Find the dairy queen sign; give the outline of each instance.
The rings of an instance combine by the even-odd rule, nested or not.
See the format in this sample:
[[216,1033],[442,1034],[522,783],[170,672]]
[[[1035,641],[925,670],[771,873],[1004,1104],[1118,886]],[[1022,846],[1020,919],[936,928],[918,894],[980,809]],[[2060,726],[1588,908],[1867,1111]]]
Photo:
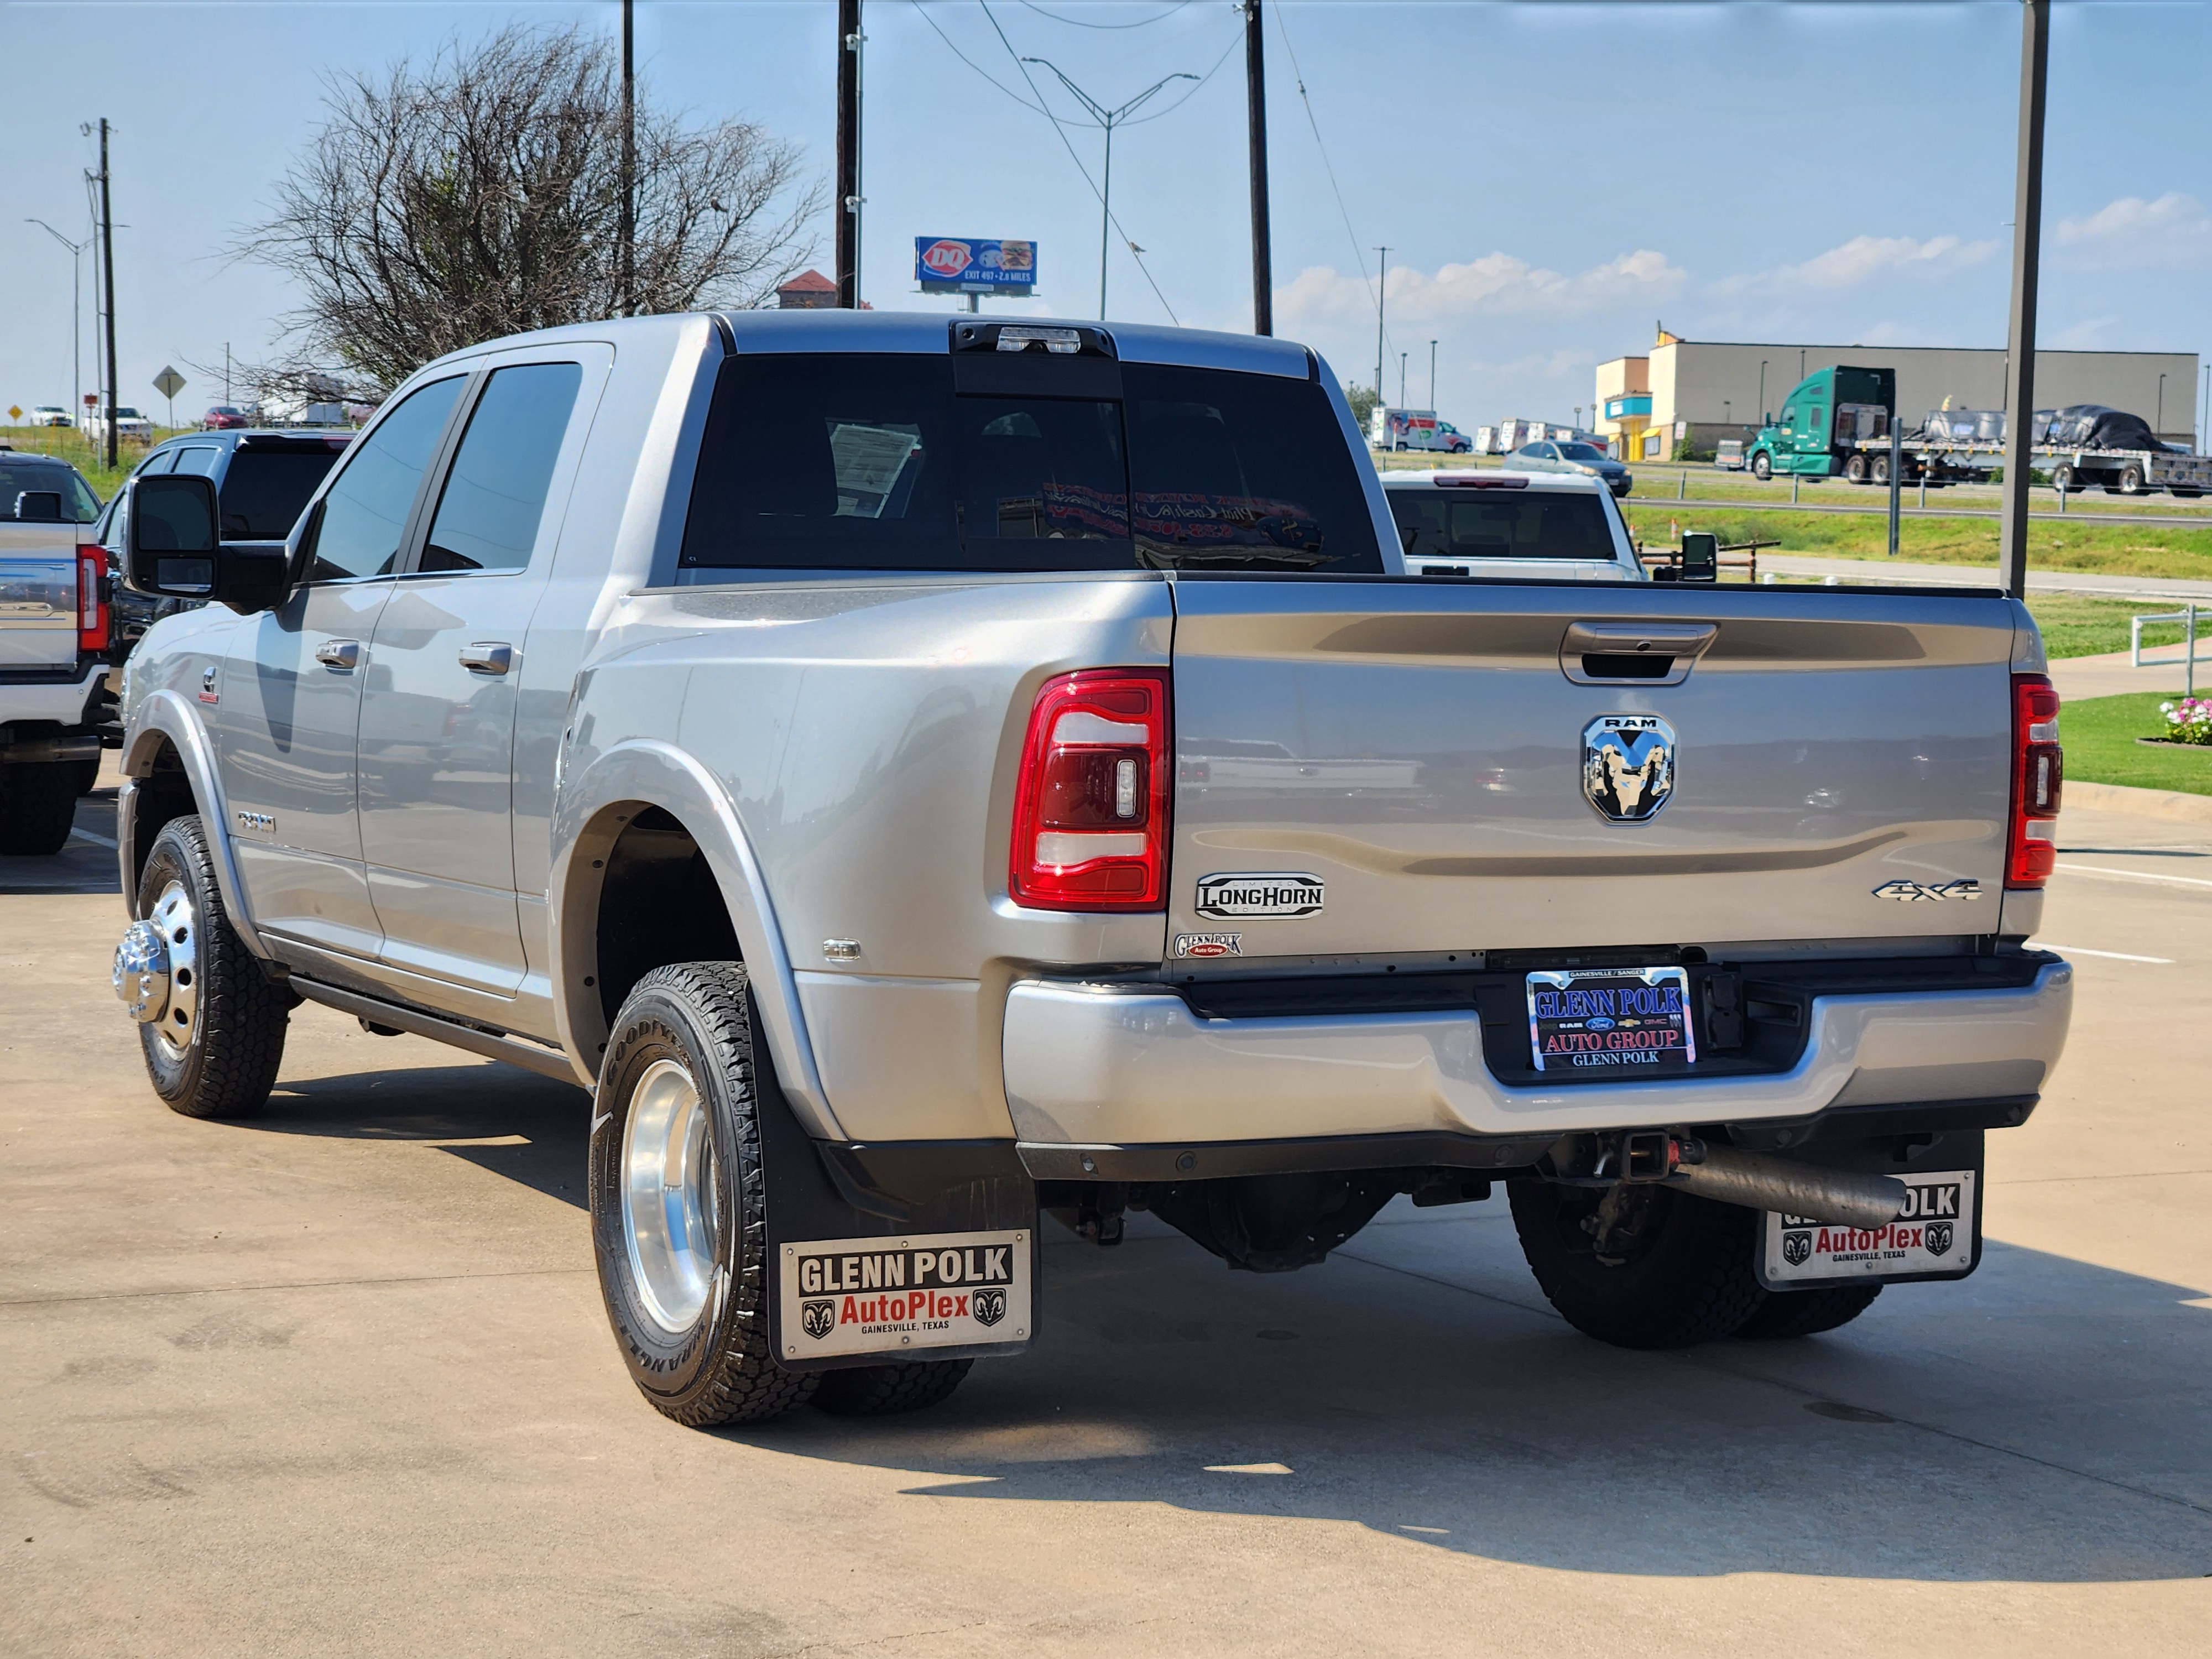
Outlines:
[[1036,245],[1030,240],[941,238],[916,238],[915,279],[925,293],[1002,294],[1025,298],[1034,292],[1036,276]]

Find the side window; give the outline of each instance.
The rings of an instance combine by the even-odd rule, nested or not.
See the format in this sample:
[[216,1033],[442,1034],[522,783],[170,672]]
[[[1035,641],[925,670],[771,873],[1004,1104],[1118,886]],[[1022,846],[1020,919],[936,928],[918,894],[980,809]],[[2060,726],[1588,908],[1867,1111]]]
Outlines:
[[459,374],[428,384],[410,394],[356,446],[326,497],[308,580],[320,581],[391,573],[416,495],[466,377]]
[[494,371],[473,411],[446,481],[421,561],[421,572],[514,571],[527,567],[542,520],[552,474],[581,380],[581,367],[574,362],[521,365]]
[[220,451],[213,446],[191,446],[177,450],[173,470],[177,473],[209,477],[214,476]]
[[154,476],[169,473],[175,469],[179,452],[176,450],[162,450],[153,454],[142,465],[134,476]]
[[1826,443],[1827,435],[1825,420],[1826,411],[1822,407],[1816,405],[1808,408],[1806,417],[1806,425],[1803,434],[1808,441],[1817,443]]
[[1796,430],[1797,417],[1797,409],[1794,406],[1786,406],[1783,411],[1780,423],[1782,431],[1787,434]]

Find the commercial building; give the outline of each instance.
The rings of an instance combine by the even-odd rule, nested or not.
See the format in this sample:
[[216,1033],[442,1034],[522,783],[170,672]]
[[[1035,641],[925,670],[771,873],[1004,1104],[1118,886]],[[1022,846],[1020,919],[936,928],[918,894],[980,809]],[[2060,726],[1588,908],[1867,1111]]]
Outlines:
[[[1597,430],[1625,460],[1666,459],[1686,440],[1694,452],[1707,453],[1723,438],[1749,439],[1790,390],[1807,374],[1836,363],[1895,369],[1900,416],[1910,424],[1942,408],[2002,409],[2008,354],[2003,350],[1872,345],[1692,342],[1662,330],[1648,356],[1616,358],[1596,367]],[[2197,354],[2040,349],[2037,352],[2033,399],[2038,409],[2097,403],[2142,416],[2168,442],[2194,448],[2200,369]]]

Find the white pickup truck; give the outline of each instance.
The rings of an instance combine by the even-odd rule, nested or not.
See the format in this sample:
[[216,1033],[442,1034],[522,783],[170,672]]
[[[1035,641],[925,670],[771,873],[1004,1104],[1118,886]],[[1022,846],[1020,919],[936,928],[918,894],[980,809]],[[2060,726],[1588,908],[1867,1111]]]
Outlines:
[[0,855],[42,855],[58,852],[70,835],[76,804],[94,785],[102,750],[101,731],[114,702],[105,684],[111,667],[109,580],[106,556],[89,528],[100,506],[81,475],[65,462],[43,454],[0,450]]
[[515,337],[441,359],[398,389],[283,544],[222,544],[209,481],[180,474],[135,480],[126,556],[141,591],[218,602],[155,623],[128,664],[120,877],[132,916],[113,973],[161,1097],[199,1116],[260,1110],[299,998],[566,1079],[592,1091],[588,1192],[602,1291],[626,1365],[656,1407],[694,1425],[764,1416],[799,1404],[884,1412],[944,1398],[977,1357],[1017,1353],[1040,1337],[1039,1216],[1108,1246],[1145,1210],[1243,1270],[1316,1264],[1388,1205],[1478,1202],[1502,1182],[1537,1281],[1581,1330],[1638,1347],[1832,1329],[1898,1279],[1960,1279],[1978,1263],[1984,1133],[2027,1119],[2064,1043],[2071,971],[2026,943],[2038,927],[2057,804],[2057,702],[2025,608],[1993,591],[1747,588],[1413,574],[1334,377],[1295,343],[1164,329],[822,312],[634,319]]

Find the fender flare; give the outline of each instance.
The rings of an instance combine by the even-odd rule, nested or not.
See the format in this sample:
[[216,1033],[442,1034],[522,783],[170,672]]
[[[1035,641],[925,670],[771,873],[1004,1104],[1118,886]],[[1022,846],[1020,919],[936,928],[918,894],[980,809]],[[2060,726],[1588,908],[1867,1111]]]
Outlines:
[[597,996],[583,982],[595,968],[595,930],[569,926],[568,917],[594,902],[599,884],[591,861],[611,847],[619,831],[610,810],[623,803],[654,806],[677,817],[698,844],[720,888],[742,952],[780,1084],[795,1113],[815,1139],[848,1140],[834,1115],[819,1077],[791,963],[759,863],[728,794],[696,758],[664,740],[636,738],[592,756],[581,772],[563,777],[557,788],[551,831],[556,852],[548,880],[550,959],[555,982],[554,1006],[559,1038],[580,1071],[594,1077],[608,1028]]
[[161,688],[149,693],[133,714],[120,769],[133,785],[127,786],[118,811],[118,872],[127,911],[138,921],[134,871],[136,863],[135,782],[150,775],[160,740],[166,738],[176,751],[201,816],[214,860],[217,884],[233,928],[255,957],[273,960],[252,921],[228,829],[228,815],[211,742],[196,711],[175,691]]

